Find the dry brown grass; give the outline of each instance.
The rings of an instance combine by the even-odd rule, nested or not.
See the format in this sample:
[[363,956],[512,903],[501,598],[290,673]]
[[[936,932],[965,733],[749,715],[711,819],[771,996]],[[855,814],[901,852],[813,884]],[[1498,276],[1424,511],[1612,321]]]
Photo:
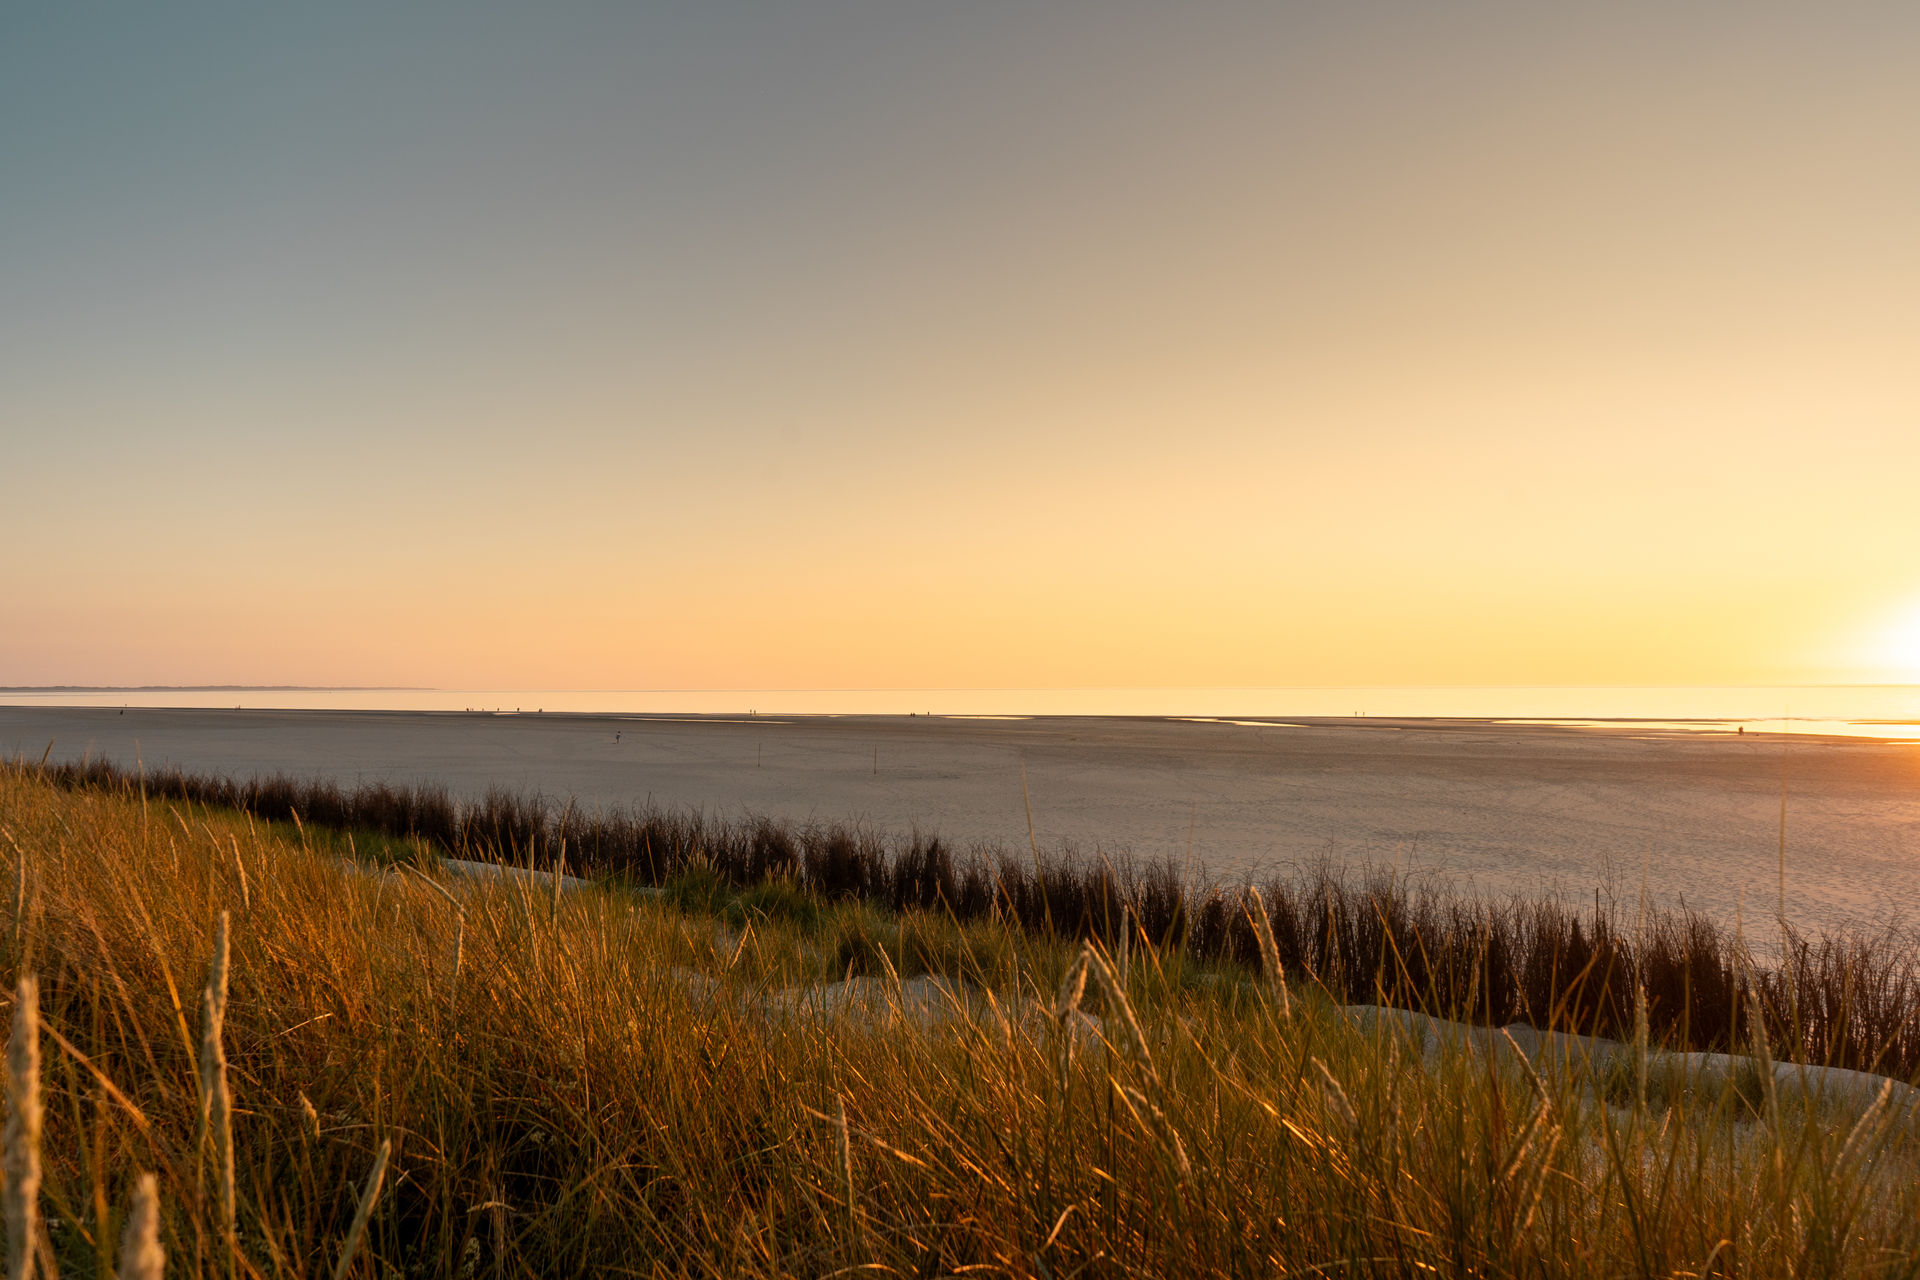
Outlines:
[[[1920,1163],[1909,1114],[1891,1105],[1844,1117],[1772,1100],[1757,1119],[1735,1090],[1611,1108],[1578,1082],[1459,1054],[1426,1063],[1388,1038],[1362,1036],[1308,986],[1290,993],[1136,942],[1124,970],[1104,953],[923,915],[875,923],[850,906],[808,923],[696,913],[606,888],[553,897],[543,885],[437,886],[412,873],[372,872],[228,813],[55,788],[18,772],[0,775],[0,859],[19,888],[8,983],[37,974],[44,1129],[38,1197],[63,1272],[109,1274],[128,1208],[175,1275],[1176,1275],[1360,1274],[1906,1276],[1920,1267]],[[776,1006],[769,992],[834,976],[856,956],[892,991],[914,948],[928,966],[970,976],[944,1016],[809,1015]],[[232,1240],[201,1034],[213,1004],[231,1121]],[[205,982],[229,919],[224,1001]],[[853,927],[865,950],[836,944]]]

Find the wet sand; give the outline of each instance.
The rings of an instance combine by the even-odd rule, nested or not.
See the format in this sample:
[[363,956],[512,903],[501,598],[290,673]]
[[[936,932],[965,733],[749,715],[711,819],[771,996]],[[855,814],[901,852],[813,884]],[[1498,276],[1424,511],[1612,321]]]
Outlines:
[[244,776],[259,773],[442,784],[466,798],[495,785],[571,798],[587,809],[652,801],[722,813],[865,822],[882,829],[935,831],[957,842],[1026,848],[1028,800],[1041,847],[1187,860],[1226,880],[1328,857],[1349,864],[1394,864],[1483,892],[1609,893],[1637,901],[1644,867],[1650,900],[1759,922],[1777,911],[1782,777],[1787,781],[1787,912],[1802,927],[1876,926],[1898,915],[1920,923],[1920,746],[1864,740],[1507,725],[1465,720],[1298,720],[1287,726],[1119,718],[765,717],[759,719],[564,715],[0,707],[0,751],[33,759],[96,757]]

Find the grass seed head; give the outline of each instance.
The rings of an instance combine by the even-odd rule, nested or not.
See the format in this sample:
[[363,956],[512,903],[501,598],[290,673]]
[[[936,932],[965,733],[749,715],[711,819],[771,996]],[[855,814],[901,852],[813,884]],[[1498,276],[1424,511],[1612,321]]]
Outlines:
[[1117,1016],[1126,1033],[1125,1051],[1138,1062],[1151,1077],[1156,1074],[1147,1040],[1128,995],[1110,963],[1089,945],[1083,951],[1083,956],[1099,983],[1112,1013]]
[[1320,1077],[1323,1096],[1330,1112],[1350,1131],[1358,1127],[1358,1116],[1345,1090],[1320,1058],[1313,1056],[1310,1060]]
[[1291,1016],[1290,996],[1268,912],[1262,895],[1257,887],[1250,886],[1248,890],[1252,905],[1249,914],[1260,952],[1264,973],[1277,998],[1282,1017]]
[[129,1214],[121,1236],[118,1259],[118,1280],[163,1280],[166,1253],[159,1239],[159,1200],[157,1177],[152,1173],[142,1173],[137,1181]]
[[8,1280],[29,1280],[32,1273],[35,1241],[39,1238],[38,1203],[41,1179],[40,1146],[44,1116],[40,1090],[40,1068],[37,979],[30,974],[19,977],[8,1050],[8,1115],[4,1131],[4,1162],[6,1178],[4,1217],[7,1233]]
[[221,1224],[230,1239],[238,1218],[232,1126],[232,1105],[223,1039],[229,972],[229,914],[223,911],[219,918],[213,959],[202,998],[202,1025],[197,1068],[203,1140],[212,1144],[218,1181]]
[[1084,951],[1070,966],[1060,986],[1052,1015],[1057,1019],[1065,1019],[1080,1008],[1088,975],[1088,953]]
[[1848,1134],[1835,1165],[1836,1169],[1843,1171],[1851,1169],[1876,1142],[1885,1128],[1891,1112],[1895,1082],[1889,1078],[1882,1085],[1875,1100],[1859,1118]]

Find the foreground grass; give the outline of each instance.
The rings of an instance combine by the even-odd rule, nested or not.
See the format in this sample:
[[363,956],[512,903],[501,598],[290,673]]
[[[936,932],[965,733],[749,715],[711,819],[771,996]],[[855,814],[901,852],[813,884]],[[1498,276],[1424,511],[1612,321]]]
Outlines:
[[[1883,1107],[1862,1119],[1743,1094],[1620,1090],[1462,1055],[1424,1062],[1389,1038],[1362,1036],[1330,1003],[1211,970],[1138,942],[1110,957],[984,923],[822,905],[768,888],[741,898],[684,881],[660,898],[603,887],[556,897],[523,884],[436,885],[434,871],[376,870],[237,814],[53,787],[18,771],[0,775],[0,869],[11,894],[6,981],[39,976],[46,1250],[66,1273],[107,1275],[138,1175],[155,1172],[169,1275],[334,1275],[380,1151],[389,1157],[348,1273],[366,1276],[992,1274],[1027,1276],[1353,1274],[1908,1276],[1920,1271],[1920,1152],[1905,1114]],[[219,1124],[202,1122],[203,996],[223,912],[231,923],[223,1045],[232,1104],[234,1230],[224,1223]],[[795,1010],[781,993],[864,972],[881,1004],[823,1014]]]

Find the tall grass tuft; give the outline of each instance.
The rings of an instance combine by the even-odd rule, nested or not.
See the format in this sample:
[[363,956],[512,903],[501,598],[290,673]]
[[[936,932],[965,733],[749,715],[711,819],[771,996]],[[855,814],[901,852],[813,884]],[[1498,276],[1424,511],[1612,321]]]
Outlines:
[[367,1176],[337,1262],[333,1271],[333,1280],[345,1280],[363,1238],[374,1206],[379,1196],[391,1152],[391,1140],[383,1140],[376,1154],[374,1162]]

